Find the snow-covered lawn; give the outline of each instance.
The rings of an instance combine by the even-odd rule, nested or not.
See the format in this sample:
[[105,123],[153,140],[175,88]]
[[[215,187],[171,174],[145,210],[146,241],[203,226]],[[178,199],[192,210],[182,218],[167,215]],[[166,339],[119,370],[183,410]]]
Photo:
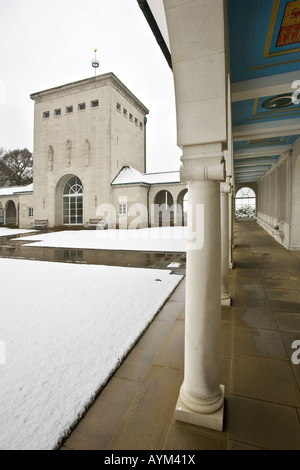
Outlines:
[[147,228],[139,230],[91,230],[65,231],[49,233],[41,233],[31,236],[21,237],[35,244],[30,243],[31,246],[70,248],[114,250],[128,250],[164,252],[186,252],[186,227],[162,227],[160,228]]
[[[0,259],[1,285],[0,336],[0,429],[0,450],[19,449],[45,450],[55,448],[65,433],[82,414],[97,392],[103,385],[170,295],[182,278],[167,271],[87,265],[80,265],[8,259]],[[83,232],[89,236],[91,232]]]
[[13,229],[4,227],[0,227],[0,237],[5,236],[12,236],[20,234],[24,234],[36,232],[36,230],[20,229]]

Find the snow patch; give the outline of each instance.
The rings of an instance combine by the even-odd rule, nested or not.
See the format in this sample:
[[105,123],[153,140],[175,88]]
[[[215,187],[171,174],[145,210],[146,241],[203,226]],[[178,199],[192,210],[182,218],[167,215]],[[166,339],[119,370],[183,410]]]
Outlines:
[[156,228],[146,228],[138,230],[86,230],[64,231],[49,233],[42,233],[28,237],[21,237],[27,241],[31,241],[30,246],[49,247],[83,249],[119,250],[161,252],[186,252],[186,227],[158,227]]
[[6,364],[0,365],[0,450],[47,450],[54,449],[70,428],[82,415],[87,407],[141,335],[181,280],[183,276],[171,275],[171,271],[57,263],[0,258],[0,269],[4,274],[1,279],[0,339],[5,348]]

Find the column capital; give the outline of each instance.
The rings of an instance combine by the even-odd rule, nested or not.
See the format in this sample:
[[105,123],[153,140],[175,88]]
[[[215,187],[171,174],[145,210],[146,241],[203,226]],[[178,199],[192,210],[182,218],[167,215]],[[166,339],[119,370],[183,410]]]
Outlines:
[[181,158],[182,164],[180,170],[180,177],[181,181],[187,183],[197,181],[225,181],[226,175],[224,154],[222,150],[222,144],[210,144],[208,145],[203,145],[187,147],[183,147],[183,154]]

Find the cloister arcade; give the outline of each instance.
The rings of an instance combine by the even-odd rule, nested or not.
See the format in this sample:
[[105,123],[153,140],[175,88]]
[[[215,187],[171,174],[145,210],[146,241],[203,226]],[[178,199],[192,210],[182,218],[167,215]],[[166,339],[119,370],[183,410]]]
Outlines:
[[187,222],[187,188],[181,189],[183,188],[176,186],[165,189],[161,189],[155,193],[153,189],[153,197],[150,204],[151,216],[151,226],[184,226]]
[[[237,192],[245,186],[256,193],[256,221],[288,250],[299,250],[300,244],[299,204],[300,198],[299,184],[300,152],[299,117],[299,92],[297,88],[299,75],[299,2],[284,0],[269,1],[209,0],[186,1],[166,0],[137,0],[173,74],[176,106],[177,144],[182,150],[180,180],[188,185],[189,204],[194,210],[202,206],[203,233],[198,235],[205,241],[196,248],[188,243],[187,248],[185,323],[185,360],[184,377],[175,411],[176,420],[217,430],[223,430],[224,386],[220,384],[220,329],[221,305],[230,305],[231,299],[228,283],[232,244],[233,201]],[[188,231],[192,223],[189,219]]]
[[164,185],[162,189],[155,186],[151,187],[150,192],[149,204],[150,218],[150,223],[151,227],[160,226],[184,226],[187,222],[187,187],[183,184],[174,184],[172,185]]

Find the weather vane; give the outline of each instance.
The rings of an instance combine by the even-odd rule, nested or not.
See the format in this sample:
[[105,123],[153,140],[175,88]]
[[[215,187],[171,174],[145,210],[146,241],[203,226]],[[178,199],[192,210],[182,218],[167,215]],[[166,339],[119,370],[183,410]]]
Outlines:
[[94,52],[95,52],[95,56],[92,60],[92,66],[95,70],[95,75],[96,77],[96,73],[98,66],[99,68],[99,61],[97,57],[97,49],[95,49]]

